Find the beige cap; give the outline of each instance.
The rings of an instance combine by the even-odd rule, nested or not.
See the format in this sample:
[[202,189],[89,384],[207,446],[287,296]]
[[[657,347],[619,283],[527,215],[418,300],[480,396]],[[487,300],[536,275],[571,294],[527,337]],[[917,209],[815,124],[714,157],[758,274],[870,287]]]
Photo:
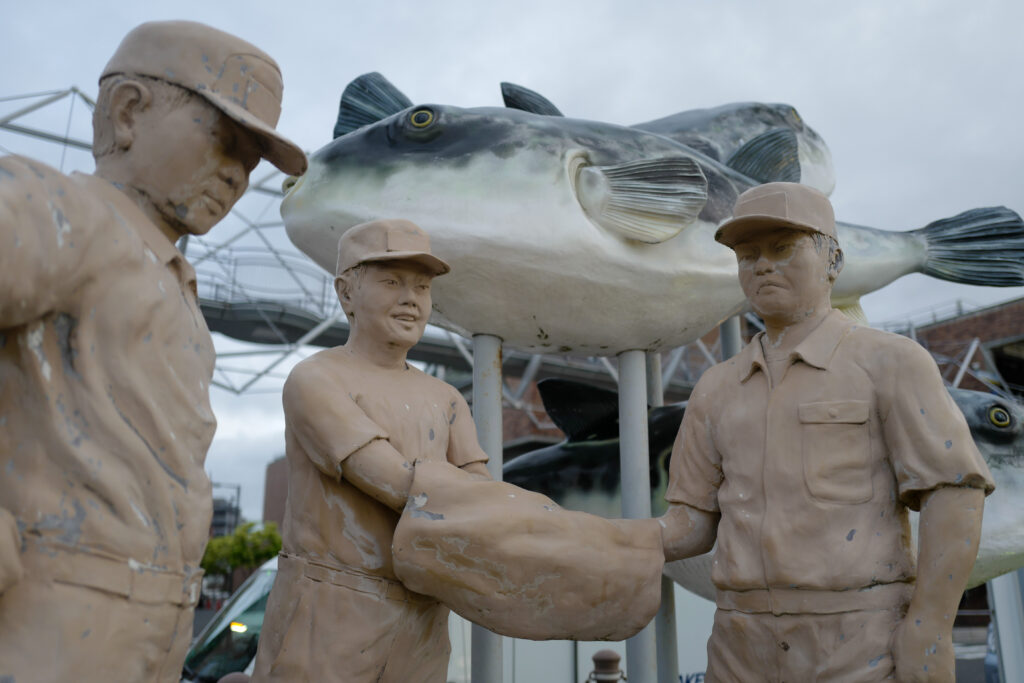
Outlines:
[[449,264],[431,254],[429,235],[411,221],[400,219],[381,219],[358,225],[350,229],[340,238],[336,274],[340,274],[360,264],[369,262],[399,260],[410,260],[420,263],[434,271],[435,276],[442,275],[450,271]]
[[280,116],[283,90],[283,80],[278,65],[269,55],[244,40],[200,23],[184,21],[145,22],[127,34],[103,71],[100,79],[119,74],[148,76],[180,86],[201,96],[230,118],[255,134],[261,143],[261,154],[283,172],[298,176],[306,171],[307,161],[303,150],[273,130]]
[[824,234],[836,239],[834,211],[828,197],[816,189],[797,183],[774,182],[756,186],[742,193],[736,200],[732,218],[721,225],[716,232],[715,240],[732,248],[745,237],[756,231],[774,228],[789,228]]

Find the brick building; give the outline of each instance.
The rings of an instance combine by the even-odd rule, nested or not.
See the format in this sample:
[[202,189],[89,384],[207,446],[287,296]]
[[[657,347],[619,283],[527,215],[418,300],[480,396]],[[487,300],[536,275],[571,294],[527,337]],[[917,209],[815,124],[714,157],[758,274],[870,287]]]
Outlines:
[[1024,398],[1024,299],[1016,299],[1008,302],[972,311],[920,326],[908,325],[894,330],[914,338],[933,354],[947,382],[954,383],[960,374],[959,387],[987,392],[993,388],[1012,391],[1018,398]]

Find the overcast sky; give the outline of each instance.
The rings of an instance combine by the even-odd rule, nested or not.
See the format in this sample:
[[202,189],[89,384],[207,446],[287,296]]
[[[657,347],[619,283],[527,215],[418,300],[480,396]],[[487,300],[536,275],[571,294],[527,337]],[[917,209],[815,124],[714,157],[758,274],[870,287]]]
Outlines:
[[[366,71],[381,71],[414,101],[470,106],[501,105],[499,81],[514,81],[544,94],[569,116],[630,125],[689,109],[750,100],[791,103],[830,146],[836,171],[835,209],[841,220],[893,230],[912,229],[972,207],[1002,205],[1024,212],[1024,184],[1017,166],[1024,158],[1021,27],[1024,23],[1024,4],[1017,1],[874,0],[839,3],[788,0],[731,2],[725,0],[661,1],[393,2],[175,2],[158,11],[153,3],[95,2],[7,2],[0,13],[0,97],[77,86],[94,96],[97,76],[125,32],[145,20],[181,18],[203,21],[254,42],[280,62],[285,80],[284,109],[278,129],[311,152],[328,141],[343,87]],[[243,514],[260,518],[263,468],[284,446],[277,394],[235,396],[215,389],[212,399],[221,424],[208,461],[213,479],[243,484]],[[876,323],[957,300],[981,305],[1024,295],[1024,288],[1001,290],[953,285],[920,276],[909,276],[863,300],[866,312]],[[34,154],[31,148],[7,135],[0,137],[0,150]],[[89,139],[88,116],[73,118],[72,135]],[[69,154],[64,168],[88,167],[88,159]]]

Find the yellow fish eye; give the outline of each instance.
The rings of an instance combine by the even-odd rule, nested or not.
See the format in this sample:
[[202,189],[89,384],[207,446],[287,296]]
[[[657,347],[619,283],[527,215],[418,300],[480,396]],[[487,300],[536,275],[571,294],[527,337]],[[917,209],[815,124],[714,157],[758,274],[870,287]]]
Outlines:
[[429,109],[420,109],[412,113],[409,120],[412,125],[417,128],[424,128],[430,125],[434,120],[434,113]]
[[988,416],[992,424],[998,427],[1006,427],[1010,425],[1011,421],[1009,413],[1003,408],[998,406],[994,406],[989,411]]

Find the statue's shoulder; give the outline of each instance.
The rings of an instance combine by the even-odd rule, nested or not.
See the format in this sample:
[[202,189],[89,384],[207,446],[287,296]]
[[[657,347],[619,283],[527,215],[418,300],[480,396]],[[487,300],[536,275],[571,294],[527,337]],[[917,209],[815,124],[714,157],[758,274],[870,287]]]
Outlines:
[[0,157],[0,195],[6,203],[45,206],[56,199],[60,204],[71,194],[79,194],[77,187],[70,177],[43,163],[29,158],[16,155]]
[[906,336],[864,325],[853,325],[847,335],[849,340],[854,342],[858,347],[873,351],[883,350],[901,357],[914,357],[921,356],[930,358],[929,352],[917,342]]
[[343,382],[360,372],[360,363],[349,354],[342,351],[342,347],[336,347],[321,350],[297,363],[288,375],[287,383],[294,387],[313,386]]

